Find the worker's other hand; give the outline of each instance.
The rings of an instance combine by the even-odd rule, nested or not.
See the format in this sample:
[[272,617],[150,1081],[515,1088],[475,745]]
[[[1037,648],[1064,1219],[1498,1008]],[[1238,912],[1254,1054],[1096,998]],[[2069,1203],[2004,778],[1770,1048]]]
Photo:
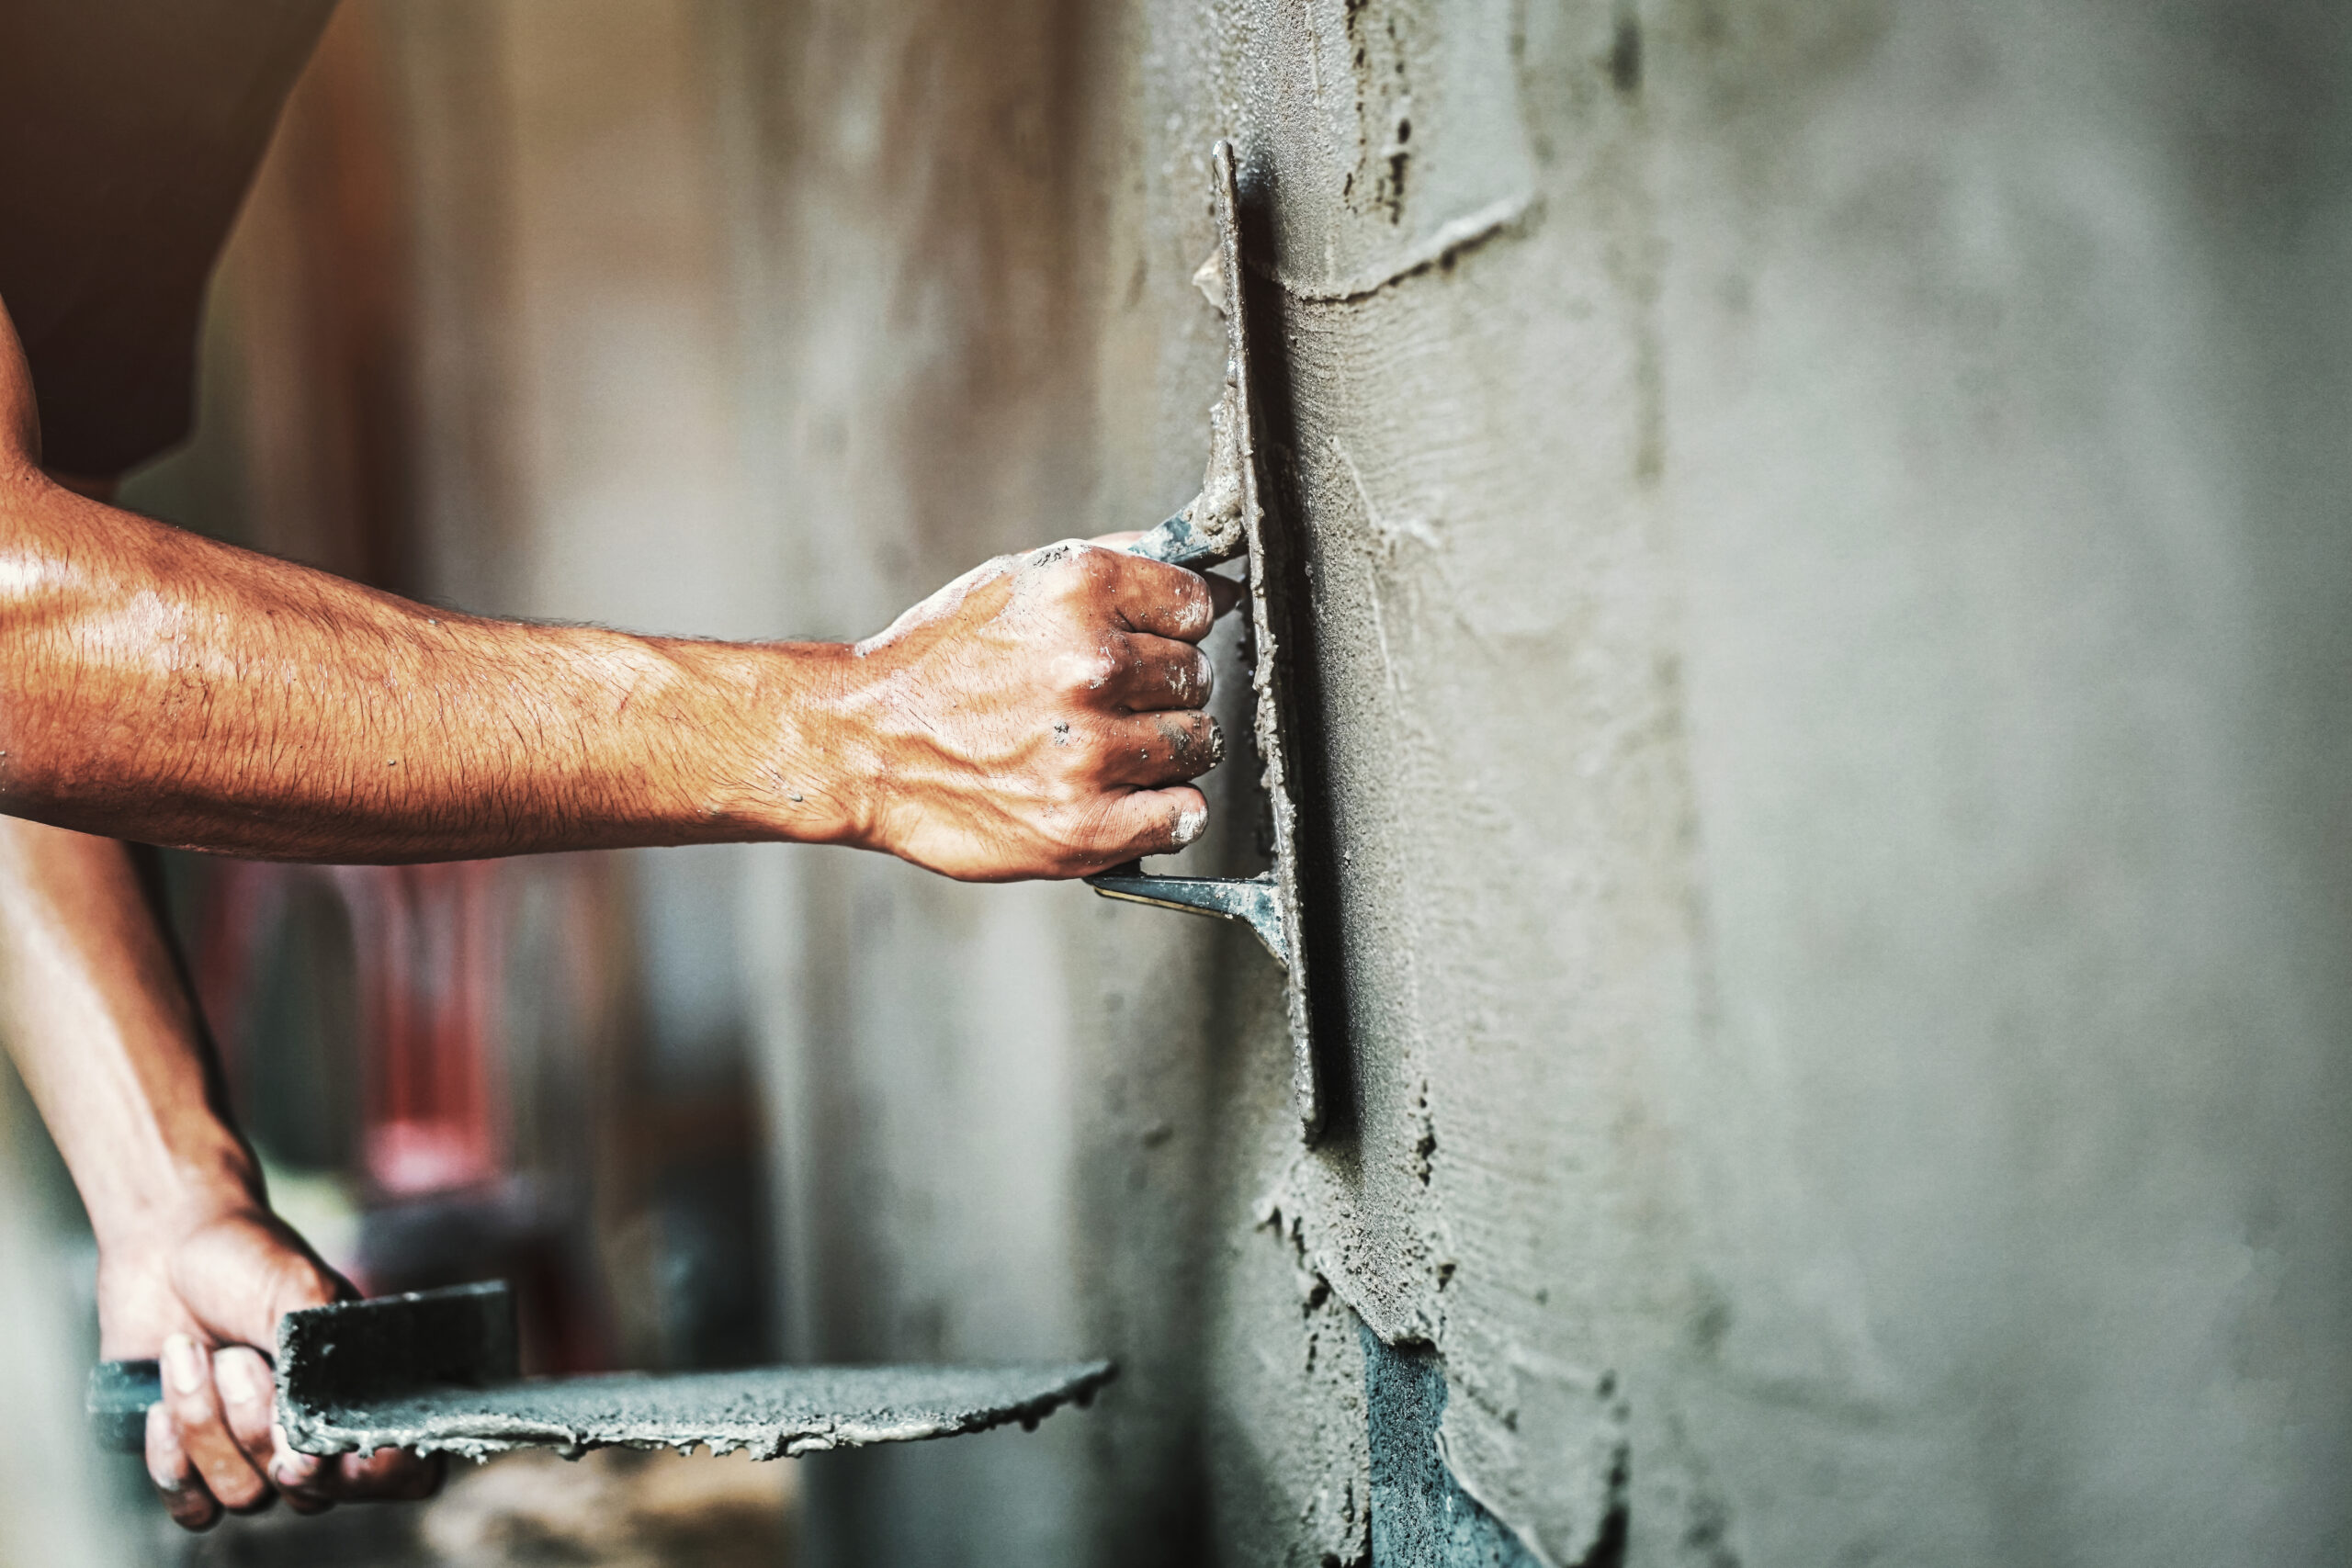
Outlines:
[[862,761],[872,785],[858,840],[959,879],[983,881],[1078,876],[1142,856],[1172,852],[1197,840],[1208,821],[1205,799],[1189,782],[1216,765],[1225,747],[1216,721],[1202,710],[1212,689],[1212,664],[1198,646],[1235,592],[1230,582],[1075,539],[990,561],[948,585],[854,650],[847,699],[856,732],[873,750]]
[[293,1452],[275,1422],[273,1367],[258,1347],[275,1346],[277,1319],[288,1311],[350,1298],[355,1292],[273,1214],[251,1203],[230,1203],[194,1218],[153,1245],[102,1248],[97,1277],[103,1356],[116,1359],[155,1358],[161,1364],[164,1400],[149,1411],[145,1451],[148,1469],[174,1520],[190,1530],[209,1529],[222,1512],[256,1513],[281,1493],[297,1512],[319,1512],[341,1500],[420,1498],[437,1490],[443,1466],[394,1450],[322,1459]]

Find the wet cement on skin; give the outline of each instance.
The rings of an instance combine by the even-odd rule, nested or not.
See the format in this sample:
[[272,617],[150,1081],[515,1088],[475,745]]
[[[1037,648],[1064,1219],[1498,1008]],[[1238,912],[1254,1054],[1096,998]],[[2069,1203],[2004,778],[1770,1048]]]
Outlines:
[[1017,1421],[1030,1427],[1067,1403],[1085,1404],[1114,1373],[1109,1362],[1033,1368],[889,1367],[785,1368],[660,1376],[634,1373],[514,1382],[490,1389],[446,1387],[361,1404],[286,1408],[284,1417],[290,1444],[303,1453],[324,1454],[400,1448],[424,1454],[445,1452],[478,1461],[516,1449],[548,1447],[571,1455],[605,1447],[708,1449],[714,1455],[742,1451],[760,1461],[870,1444],[905,1442],[979,1432]]

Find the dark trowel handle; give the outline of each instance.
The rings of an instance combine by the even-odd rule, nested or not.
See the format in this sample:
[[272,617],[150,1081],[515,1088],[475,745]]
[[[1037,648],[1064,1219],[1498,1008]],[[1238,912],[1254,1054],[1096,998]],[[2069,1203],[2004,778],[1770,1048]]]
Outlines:
[[135,1454],[143,1452],[148,1409],[163,1400],[159,1363],[153,1359],[101,1362],[93,1368],[87,1384],[85,1407],[94,1439],[103,1450]]

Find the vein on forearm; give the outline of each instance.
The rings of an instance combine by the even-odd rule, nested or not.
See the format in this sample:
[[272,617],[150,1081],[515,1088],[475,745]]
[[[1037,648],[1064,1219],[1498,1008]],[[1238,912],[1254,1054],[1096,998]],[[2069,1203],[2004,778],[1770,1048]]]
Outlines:
[[745,817],[763,755],[784,737],[761,735],[751,668],[765,650],[486,619],[432,609],[65,495],[24,485],[0,497],[0,809],[70,827],[262,857],[392,861],[779,833]]

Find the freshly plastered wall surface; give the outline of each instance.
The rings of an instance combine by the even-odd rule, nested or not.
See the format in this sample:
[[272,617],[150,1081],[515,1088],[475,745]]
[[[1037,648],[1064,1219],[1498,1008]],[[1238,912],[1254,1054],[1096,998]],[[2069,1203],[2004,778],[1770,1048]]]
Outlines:
[[2352,1253],[2346,984],[2352,942],[2352,550],[2346,549],[2352,271],[2352,39],[2321,5],[1557,4],[1450,0],[967,7],[905,3],[711,11],[731,127],[753,504],[773,507],[801,630],[853,637],[993,550],[1158,518],[1197,480],[1218,341],[1186,278],[1211,244],[1204,155],[1219,134],[1239,145],[1275,369],[1275,480],[1312,570],[1306,723],[1330,853],[1314,867],[1343,1034],[1339,1122],[1311,1152],[1289,1129],[1278,985],[1244,938],[1052,888],[963,889],[842,854],[764,856],[752,886],[798,1348],[863,1358],[1115,1354],[1126,1379],[1088,1416],[812,1471],[820,1552],[850,1562],[1351,1562],[1367,1551],[1362,1356],[1351,1317],[1443,1357],[1446,1461],[1540,1561],[1664,1563],[2334,1562],[2345,1551]]

